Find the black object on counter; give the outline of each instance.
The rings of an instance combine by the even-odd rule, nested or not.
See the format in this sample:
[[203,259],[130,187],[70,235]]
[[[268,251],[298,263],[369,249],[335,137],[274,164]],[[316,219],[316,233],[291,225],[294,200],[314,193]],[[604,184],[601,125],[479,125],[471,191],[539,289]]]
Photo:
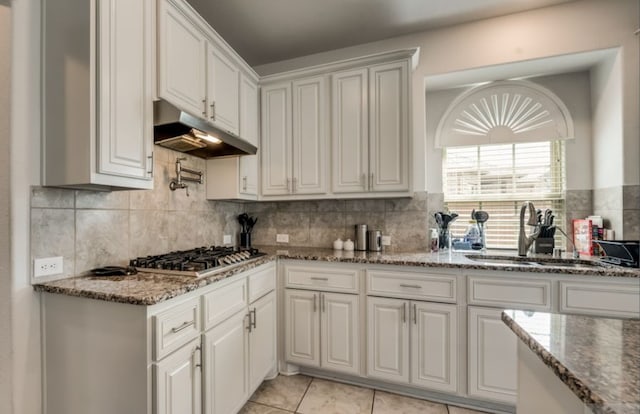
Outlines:
[[600,258],[601,261],[607,263],[627,267],[631,267],[640,268],[640,263],[639,257],[640,255],[640,241],[636,240],[628,241],[622,240],[614,241],[594,240],[594,242],[598,243],[605,253],[605,257]]
[[133,267],[129,266],[128,267],[116,266],[107,266],[103,267],[97,268],[90,270],[90,274],[97,276],[120,276],[133,275],[137,274],[137,270]]

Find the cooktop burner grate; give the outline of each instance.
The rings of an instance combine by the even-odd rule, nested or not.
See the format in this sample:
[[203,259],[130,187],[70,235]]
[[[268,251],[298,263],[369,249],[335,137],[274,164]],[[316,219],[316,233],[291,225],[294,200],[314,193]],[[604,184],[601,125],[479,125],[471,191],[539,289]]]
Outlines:
[[219,246],[211,246],[209,247],[202,247],[181,251],[176,251],[159,255],[140,257],[130,260],[130,265],[142,272],[149,272],[197,277],[209,276],[218,272],[226,270],[241,264],[245,261],[266,255],[256,249],[237,249],[233,247]]

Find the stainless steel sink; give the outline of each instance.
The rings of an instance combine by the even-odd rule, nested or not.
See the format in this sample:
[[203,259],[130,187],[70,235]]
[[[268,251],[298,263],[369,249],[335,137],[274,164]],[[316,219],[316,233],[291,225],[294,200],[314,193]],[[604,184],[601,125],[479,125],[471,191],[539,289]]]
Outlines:
[[550,259],[518,257],[483,256],[481,255],[466,255],[466,258],[484,264],[491,265],[514,266],[539,267],[544,267],[585,268],[602,267],[600,263],[582,260],[568,259]]

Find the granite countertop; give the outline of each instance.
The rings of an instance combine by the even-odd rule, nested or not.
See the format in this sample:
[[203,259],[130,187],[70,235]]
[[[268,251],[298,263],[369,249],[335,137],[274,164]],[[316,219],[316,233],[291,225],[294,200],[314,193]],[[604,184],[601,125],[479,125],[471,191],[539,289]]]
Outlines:
[[[506,251],[490,251],[483,255],[475,251],[442,251],[437,253],[425,252],[386,252],[336,251],[332,249],[320,248],[259,246],[260,250],[283,259],[307,260],[370,264],[386,264],[438,268],[511,271],[554,274],[620,277],[629,277],[640,278],[640,269],[631,269],[596,263],[598,266],[572,267],[562,266],[570,259],[552,258],[548,255],[531,256],[524,258],[517,258],[516,252]],[[481,256],[487,259],[514,259],[522,262],[522,265],[506,263],[485,263],[482,259],[474,260],[467,258],[466,255]],[[533,266],[529,264],[538,258],[551,262],[559,263],[557,265]],[[588,265],[596,261],[596,258],[582,258],[576,262]]]
[[586,316],[536,312],[532,313],[506,310],[502,314],[502,319],[510,328],[568,387],[577,397],[596,413],[617,414],[640,413],[640,319],[611,319]]
[[[132,276],[81,276],[33,285],[37,291],[79,296],[102,300],[140,305],[152,305],[224,279],[246,270],[278,258],[283,259],[372,264],[385,264],[431,268],[441,268],[530,272],[552,274],[627,277],[640,278],[640,269],[625,269],[608,266],[586,267],[537,266],[508,264],[490,264],[472,260],[464,256],[472,252],[444,252],[436,253],[414,252],[350,252],[319,248],[258,246],[268,255],[242,263],[237,267],[211,276],[199,278],[142,272]],[[484,257],[504,258],[507,253],[498,254],[491,252]],[[529,262],[530,258],[523,259]]]

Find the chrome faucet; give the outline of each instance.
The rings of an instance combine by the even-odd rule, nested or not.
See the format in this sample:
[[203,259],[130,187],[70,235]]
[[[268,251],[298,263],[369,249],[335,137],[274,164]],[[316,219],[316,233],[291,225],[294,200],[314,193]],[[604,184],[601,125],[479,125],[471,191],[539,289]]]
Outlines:
[[[520,213],[519,229],[518,248],[518,255],[521,256],[526,257],[528,251],[530,247],[539,235],[540,230],[537,226],[537,218],[535,206],[531,201],[527,201],[521,206]],[[524,226],[524,216],[527,209],[529,213],[529,218],[527,222],[528,226],[536,227],[536,229],[527,237]]]

